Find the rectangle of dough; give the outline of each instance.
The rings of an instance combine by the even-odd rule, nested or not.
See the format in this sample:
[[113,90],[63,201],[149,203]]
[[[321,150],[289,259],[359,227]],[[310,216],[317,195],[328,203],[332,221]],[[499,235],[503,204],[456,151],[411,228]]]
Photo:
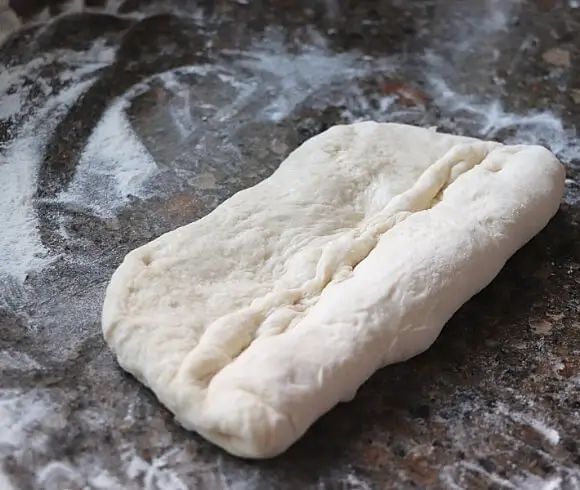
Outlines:
[[537,146],[507,146],[404,125],[367,122],[333,128],[309,140],[292,153],[268,179],[231,197],[204,218],[166,234],[128,254],[109,282],[103,310],[103,333],[121,366],[149,387],[183,424],[236,456],[262,458],[278,455],[303,435],[312,423],[339,402],[351,400],[360,386],[379,368],[415,356],[428,348],[457,309],[492,280],[512,254],[540,231],[557,211],[564,187],[564,168],[547,149]]

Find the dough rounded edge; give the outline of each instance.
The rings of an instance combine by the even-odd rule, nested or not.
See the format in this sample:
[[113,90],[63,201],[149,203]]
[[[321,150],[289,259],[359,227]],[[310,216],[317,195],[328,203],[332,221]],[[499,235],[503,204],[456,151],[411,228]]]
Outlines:
[[[228,390],[219,390],[207,393],[205,402],[197,406],[193,410],[189,410],[182,406],[178,408],[179,414],[176,418],[184,428],[195,431],[211,442],[235,456],[248,459],[261,459],[275,457],[287,449],[289,445],[286,441],[295,441],[298,437],[297,432],[290,417],[278,410],[258,396],[239,387]],[[188,404],[188,400],[181,398],[181,403]],[[188,390],[181,394],[187,396]]]
[[116,335],[119,331],[124,330],[124,324],[127,319],[127,314],[125,303],[130,293],[131,285],[134,279],[146,266],[142,257],[143,251],[148,245],[143,246],[134,250],[126,255],[123,261],[113,273],[105,292],[105,296],[102,309],[101,322],[102,332],[106,342],[113,351],[117,354]]
[[169,352],[162,352],[150,359],[151,347],[157,345],[155,338],[152,342],[150,333],[152,328],[164,327],[155,324],[147,318],[134,316],[134,312],[129,307],[131,295],[135,294],[134,285],[139,276],[147,268],[147,259],[150,255],[152,242],[128,253],[122,262],[112,275],[106,290],[102,308],[101,325],[103,335],[106,343],[115,356],[120,367],[133,376],[142,384],[151,389],[159,400],[173,412],[175,404],[173,395],[167,388],[167,383],[163,381],[174,376],[164,357]]

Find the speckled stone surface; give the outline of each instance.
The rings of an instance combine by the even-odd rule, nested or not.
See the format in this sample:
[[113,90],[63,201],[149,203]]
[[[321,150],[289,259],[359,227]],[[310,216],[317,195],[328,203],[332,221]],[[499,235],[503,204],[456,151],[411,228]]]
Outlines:
[[[0,488],[24,490],[129,489],[166,490],[199,489],[580,489],[580,148],[574,132],[580,120],[580,4],[572,0],[503,1],[497,0],[286,1],[244,0],[89,3],[83,12],[66,13],[55,3],[46,13],[43,1],[10,2],[27,24],[0,47],[0,193],[19,186],[29,191],[29,198],[0,200],[10,211],[0,225],[0,247],[21,231],[14,253],[0,258]],[[226,198],[268,176],[295,146],[331,125],[364,119],[437,125],[440,130],[510,142],[542,143],[552,148],[568,167],[567,191],[559,213],[541,234],[516,254],[493,283],[456,313],[432,348],[412,361],[382,369],[361,388],[356,398],[323,416],[293,448],[273,461],[247,462],[235,459],[178,426],[150,392],[117,367],[101,336],[99,318],[106,283],[125,253],[163,233],[205,215]],[[110,132],[97,139],[103,150],[88,152],[102,119]],[[34,239],[41,257],[24,255]],[[131,135],[142,145],[138,151],[127,143]]]

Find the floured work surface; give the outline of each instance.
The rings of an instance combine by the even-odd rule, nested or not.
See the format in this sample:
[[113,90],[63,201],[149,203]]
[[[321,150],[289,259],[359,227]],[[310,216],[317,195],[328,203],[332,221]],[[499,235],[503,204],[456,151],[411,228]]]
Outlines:
[[277,456],[302,436],[316,419],[340,402],[352,399],[359,387],[380,367],[408,359],[427,349],[456,310],[491,281],[512,254],[540,231],[557,211],[564,189],[564,168],[548,150],[538,146],[511,146],[442,134],[410,125],[366,123],[335,127],[307,141],[287,158],[273,175],[252,188],[237,193],[204,218],[169,233],[130,253],[111,279],[103,310],[103,331],[121,366],[151,388],[182,424],[237,456],[256,458]]
[[[570,94],[580,85],[579,70],[551,66],[541,54],[551,48],[569,49],[572,61],[579,52],[565,41],[578,31],[580,12],[559,1],[538,20],[539,3],[460,0],[440,2],[382,2],[378,17],[375,2],[339,2],[335,21],[310,1],[265,3],[157,1],[129,2],[136,11],[106,15],[93,11],[58,18],[24,29],[0,48],[6,67],[1,91],[2,155],[0,189],[0,251],[0,471],[16,489],[164,490],[243,487],[268,490],[356,488],[522,488],[547,486],[578,490],[580,423],[578,419],[580,270],[580,148],[577,133],[580,107]],[[566,191],[558,212],[546,228],[510,260],[496,279],[457,312],[425,354],[379,371],[360,388],[352,403],[342,403],[321,418],[282,456],[252,464],[229,455],[197,434],[182,428],[149,390],[121,369],[102,337],[101,316],[105,289],[125,254],[170,230],[204,217],[227,198],[269,176],[294,147],[331,126],[365,120],[408,123],[510,144],[539,144],[548,147],[567,167]],[[407,88],[418,88],[426,97],[396,95]]]

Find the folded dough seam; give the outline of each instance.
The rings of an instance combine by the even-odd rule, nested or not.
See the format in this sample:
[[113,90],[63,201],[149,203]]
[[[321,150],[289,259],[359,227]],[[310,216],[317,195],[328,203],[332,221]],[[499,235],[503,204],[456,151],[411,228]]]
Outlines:
[[215,375],[226,366],[231,363],[260,335],[280,335],[296,324],[303,315],[306,308],[302,301],[309,300],[307,307],[312,307],[313,299],[318,297],[329,283],[342,281],[348,278],[356,266],[362,262],[373,250],[382,236],[413,213],[427,210],[438,204],[444,198],[436,199],[459,177],[477,166],[482,166],[493,173],[500,170],[495,164],[494,153],[500,152],[513,154],[520,150],[520,146],[507,147],[495,142],[478,142],[469,144],[456,145],[426,170],[410,188],[390,200],[383,210],[361,225],[324,246],[316,268],[316,275],[299,288],[275,290],[253,301],[250,305],[217,319],[204,331],[197,344],[184,358],[179,371],[187,370],[190,381],[195,381],[199,389],[206,389]]

